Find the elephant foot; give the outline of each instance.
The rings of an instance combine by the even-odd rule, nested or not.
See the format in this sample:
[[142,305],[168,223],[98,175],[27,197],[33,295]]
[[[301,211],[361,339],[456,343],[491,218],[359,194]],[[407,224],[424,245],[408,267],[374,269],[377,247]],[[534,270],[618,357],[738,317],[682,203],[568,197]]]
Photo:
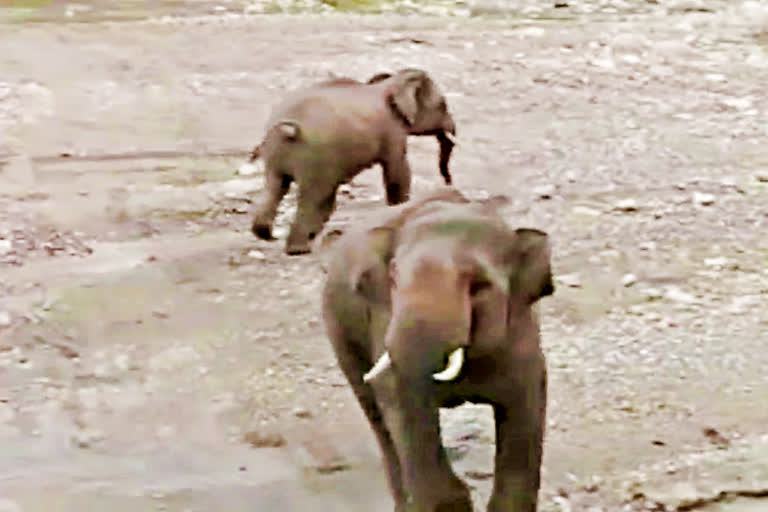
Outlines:
[[449,502],[445,502],[438,504],[435,508],[435,512],[473,512],[473,507],[471,501],[468,497],[460,497]]
[[306,245],[287,245],[284,252],[288,255],[301,255],[311,253],[311,249],[309,245],[305,244]]
[[285,252],[288,255],[300,255],[312,252],[312,248],[311,244],[316,237],[317,233],[312,231],[305,235],[302,231],[297,230],[297,231],[292,230],[290,231],[286,241]]
[[274,240],[271,230],[271,226],[267,224],[254,222],[251,228],[252,233],[257,237],[264,240],[270,241]]
[[474,510],[469,490],[458,478],[454,477],[441,484],[436,483],[426,494],[407,503],[405,510],[409,512],[473,512]]

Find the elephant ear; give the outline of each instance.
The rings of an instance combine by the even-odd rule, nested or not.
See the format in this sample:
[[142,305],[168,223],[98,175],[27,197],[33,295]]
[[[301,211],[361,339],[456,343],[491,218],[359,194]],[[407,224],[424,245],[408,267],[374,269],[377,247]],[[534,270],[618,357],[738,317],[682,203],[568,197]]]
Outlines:
[[339,228],[331,228],[327,227],[311,242],[311,252],[319,256],[320,266],[324,273],[327,273],[336,255],[335,245],[344,234],[343,230]]
[[389,301],[389,273],[388,264],[391,257],[394,238],[394,229],[387,226],[380,226],[371,229],[363,235],[364,239],[356,247],[357,253],[353,260],[353,264],[350,270],[351,287],[357,293],[369,301],[379,303],[385,303]]
[[371,77],[366,83],[369,84],[374,84],[382,81],[392,77],[392,74],[388,72],[380,72]]
[[399,72],[394,76],[393,80],[394,84],[391,93],[390,100],[393,107],[397,112],[406,122],[408,126],[412,126],[415,122],[421,107],[421,90],[430,80],[426,72],[416,69],[407,69]]
[[522,293],[527,303],[533,303],[543,297],[553,294],[555,290],[552,278],[549,236],[544,232],[536,229],[520,228],[515,231],[516,242],[515,247],[517,267],[512,279],[511,293]]

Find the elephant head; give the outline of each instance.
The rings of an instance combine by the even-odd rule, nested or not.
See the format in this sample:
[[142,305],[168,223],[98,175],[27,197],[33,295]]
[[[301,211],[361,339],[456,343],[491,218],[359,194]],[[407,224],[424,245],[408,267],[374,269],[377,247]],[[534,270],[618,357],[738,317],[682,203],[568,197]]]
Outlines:
[[452,183],[448,169],[448,163],[451,153],[456,142],[456,129],[454,120],[448,109],[446,99],[436,84],[425,71],[408,67],[393,74],[384,72],[376,74],[368,80],[367,84],[387,83],[387,100],[394,113],[406,124],[410,135],[432,135],[436,137],[440,145],[440,170],[447,184]]
[[[500,353],[511,348],[503,345],[516,337],[509,334],[515,327],[517,315],[530,314],[531,306],[540,298],[553,293],[548,236],[544,232],[533,229],[518,229],[513,231],[484,217],[460,215],[446,220],[444,209],[437,218],[426,215],[395,236],[385,237],[379,228],[372,235],[380,246],[398,239],[397,247],[382,247],[380,254],[391,253],[385,285],[391,308],[391,318],[384,340],[386,351],[364,376],[366,383],[392,368],[401,375],[411,378],[432,378],[438,381],[451,381],[460,376],[467,349],[472,353]],[[374,268],[357,273],[357,289],[363,293],[377,289],[383,280],[381,271]],[[458,213],[466,212],[466,207],[459,207]]]

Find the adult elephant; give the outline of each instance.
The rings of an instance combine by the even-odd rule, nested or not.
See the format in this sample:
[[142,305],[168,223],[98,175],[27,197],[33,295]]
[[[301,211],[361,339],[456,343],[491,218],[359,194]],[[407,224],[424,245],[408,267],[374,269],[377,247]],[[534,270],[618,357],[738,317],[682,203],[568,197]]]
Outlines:
[[394,74],[378,73],[365,84],[349,78],[336,78],[292,93],[275,108],[268,122],[265,138],[252,152],[251,161],[261,157],[265,162],[266,197],[253,216],[252,231],[259,238],[271,240],[273,222],[280,203],[294,180],[298,186],[298,208],[286,242],[285,253],[300,254],[310,252],[310,243],[334,211],[337,189],[364,169],[378,163],[382,167],[388,205],[400,204],[409,198],[411,171],[406,156],[408,135],[435,135],[440,143],[440,170],[446,184],[451,184],[448,162],[454,145],[455,126],[444,97],[438,87],[425,71],[417,69],[404,69]]
[[493,491],[487,508],[489,512],[535,512],[537,508],[546,408],[546,364],[540,345],[537,300],[553,293],[548,235],[536,229],[511,229],[490,205],[470,202],[453,189],[399,207],[384,219],[341,235],[331,248],[323,297],[323,318],[339,364],[370,423],[382,451],[396,512],[472,512],[469,490],[451,468],[441,443],[438,407],[454,407],[466,401],[493,405],[496,425],[496,453]]

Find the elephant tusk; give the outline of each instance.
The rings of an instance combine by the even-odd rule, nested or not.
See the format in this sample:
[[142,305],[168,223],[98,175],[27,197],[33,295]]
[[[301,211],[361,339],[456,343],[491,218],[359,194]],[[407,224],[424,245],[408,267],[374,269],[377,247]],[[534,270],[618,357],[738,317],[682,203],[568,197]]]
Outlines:
[[379,359],[375,364],[367,373],[363,375],[363,381],[367,383],[391,367],[392,362],[389,353],[385,352]]
[[440,381],[450,381],[455,379],[459,374],[462,368],[464,360],[464,347],[459,347],[450,354],[446,368],[441,372],[433,374],[433,379]]
[[447,139],[454,145],[458,145],[458,140],[455,135],[454,135],[449,132],[445,131],[444,134]]

